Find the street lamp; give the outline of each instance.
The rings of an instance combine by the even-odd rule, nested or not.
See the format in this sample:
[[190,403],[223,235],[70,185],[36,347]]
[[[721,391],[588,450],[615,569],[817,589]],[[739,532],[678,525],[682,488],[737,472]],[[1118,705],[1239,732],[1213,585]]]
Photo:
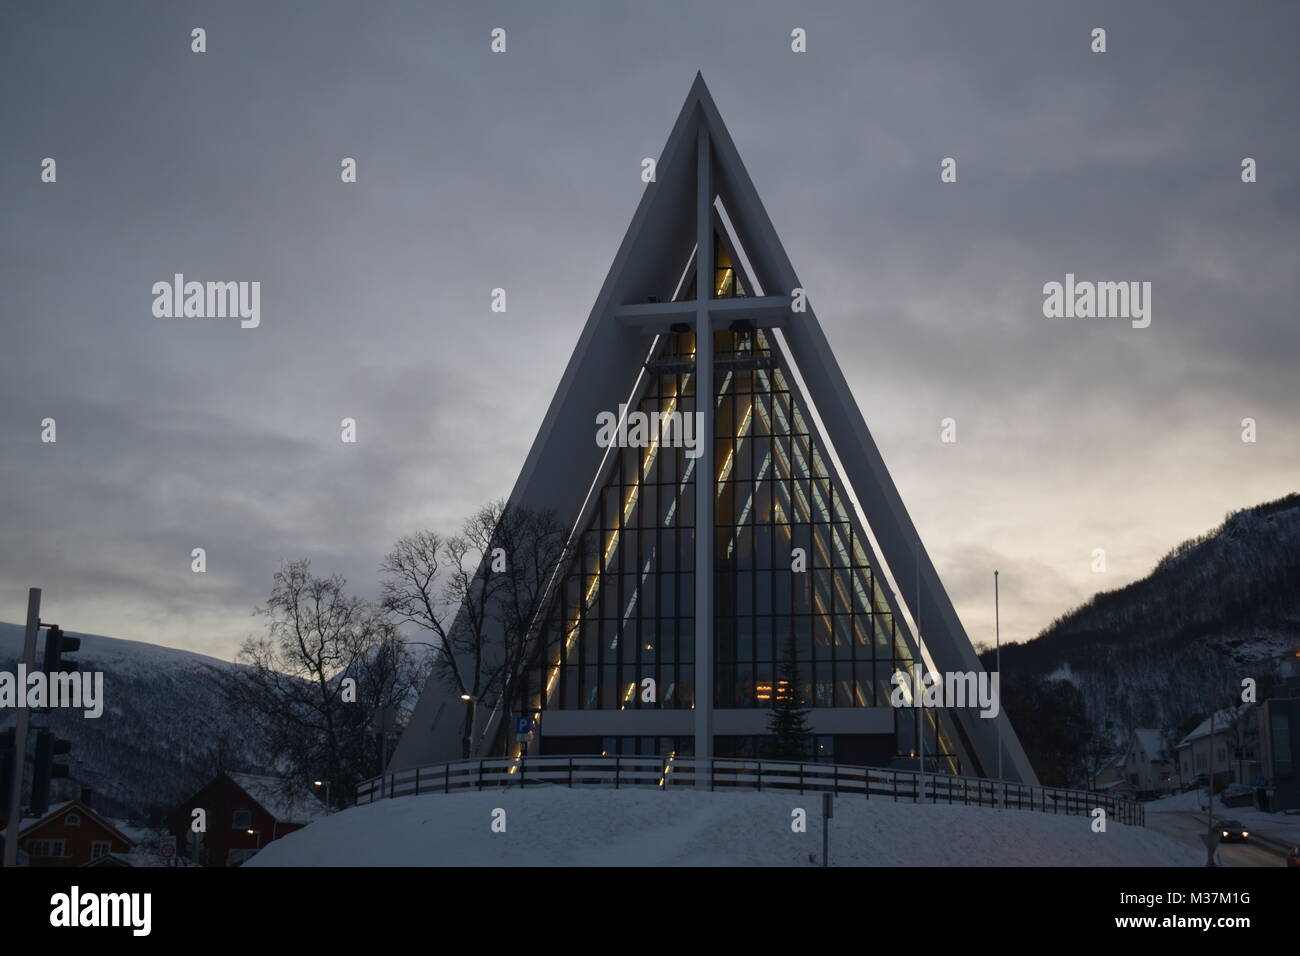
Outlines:
[[328,809],[331,806],[330,799],[330,784],[328,781],[314,780],[313,783],[317,788],[323,787],[325,791],[325,802]]
[[[466,749],[473,750],[474,738],[476,720],[477,700],[473,698],[468,692],[460,694],[460,699],[470,705],[469,723],[468,746]],[[465,756],[472,756],[471,752]]]

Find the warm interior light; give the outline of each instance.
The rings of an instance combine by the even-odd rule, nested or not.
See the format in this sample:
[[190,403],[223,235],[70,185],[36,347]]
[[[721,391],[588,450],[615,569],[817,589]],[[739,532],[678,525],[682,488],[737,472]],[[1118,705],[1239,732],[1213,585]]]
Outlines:
[[[579,608],[579,613],[566,627],[562,652],[547,677],[544,697],[548,703],[553,699],[558,683],[563,662],[567,660],[577,638],[582,618],[582,613],[593,601],[597,593],[606,568],[614,553],[621,535],[619,528],[609,530],[609,538]],[[628,491],[622,510],[622,517],[626,522],[638,499],[642,481],[653,465],[660,447],[660,435],[653,435],[642,467],[638,472],[636,480]],[[676,410],[679,394],[675,391],[661,414],[670,415]],[[691,459],[687,474],[682,477],[681,488],[688,482],[694,463]],[[691,377],[691,373],[686,373],[681,381],[683,389]],[[619,709],[624,709],[631,694],[630,688]],[[517,747],[516,756],[522,752],[522,742]],[[695,356],[695,350],[692,346],[691,355]]]

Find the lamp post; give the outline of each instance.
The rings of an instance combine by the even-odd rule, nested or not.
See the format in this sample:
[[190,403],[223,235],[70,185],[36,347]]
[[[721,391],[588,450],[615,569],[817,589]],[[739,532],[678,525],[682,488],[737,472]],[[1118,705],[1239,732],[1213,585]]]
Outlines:
[[1215,704],[1211,698],[1210,732],[1209,737],[1209,758],[1208,762],[1209,774],[1207,785],[1207,858],[1206,867],[1213,867],[1217,865],[1215,861],[1215,853],[1218,842],[1215,831],[1213,810],[1214,800],[1214,762]]
[[319,788],[323,787],[325,791],[325,801],[327,808],[331,808],[331,786],[330,781],[314,780],[313,785]]
[[475,739],[474,739],[476,719],[477,699],[468,693],[462,693],[459,698],[469,704],[469,731],[467,737],[465,750],[470,751],[465,756],[473,756],[473,751],[475,749]]
[[[917,644],[916,654],[920,677],[917,686],[920,698],[917,702],[918,710],[917,735],[917,748],[919,759],[919,799],[923,803],[925,794],[925,748],[926,716],[924,712],[924,695],[926,688],[926,667],[921,628],[920,554],[921,543],[918,538],[914,543],[914,559],[916,604],[914,616]],[[936,733],[936,752],[938,738]]]
[[[1001,681],[1000,652],[1000,627],[999,594],[998,582],[999,572],[995,569],[994,573],[995,585],[995,667],[998,677],[998,686],[1000,691]],[[997,741],[997,776],[999,781],[1003,781],[1002,727],[999,701],[999,714],[996,719]]]

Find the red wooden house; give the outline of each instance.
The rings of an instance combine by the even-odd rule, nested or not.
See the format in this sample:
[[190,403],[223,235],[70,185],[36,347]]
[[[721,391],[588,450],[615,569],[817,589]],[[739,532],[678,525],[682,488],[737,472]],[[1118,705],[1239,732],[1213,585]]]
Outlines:
[[[23,818],[19,833],[19,851],[31,866],[52,867],[83,866],[109,854],[128,854],[136,843],[80,801],[74,800],[59,804],[39,818]],[[0,837],[8,838],[7,827],[0,830]]]
[[229,772],[222,772],[176,809],[172,817],[171,832],[176,836],[180,853],[189,857],[192,851],[191,830],[195,809],[204,809],[206,818],[206,831],[198,835],[199,853],[198,863],[211,866],[232,866],[239,865],[269,843],[308,824],[326,813],[324,806],[307,787],[292,786],[275,777]]

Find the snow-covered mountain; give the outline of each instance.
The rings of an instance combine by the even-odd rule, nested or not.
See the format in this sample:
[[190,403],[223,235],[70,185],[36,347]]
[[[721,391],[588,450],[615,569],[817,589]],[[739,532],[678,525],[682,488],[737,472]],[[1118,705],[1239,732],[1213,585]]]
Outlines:
[[[1002,649],[1003,685],[1028,677],[1036,680],[1040,693],[1024,695],[1039,711],[1072,699],[1080,704],[1088,724],[1118,746],[1132,728],[1156,728],[1169,740],[1179,737],[1211,710],[1239,699],[1242,678],[1254,678],[1263,690],[1277,678],[1280,666],[1300,652],[1300,494],[1231,513],[1220,527],[1175,547],[1146,577],[1120,589],[1099,594],[1056,621],[1034,640]],[[1047,717],[1046,713],[1019,715],[1009,694],[1007,708],[1016,727]]]
[[[147,817],[151,808],[168,806],[190,794],[211,775],[218,761],[247,770],[259,770],[267,763],[245,736],[222,696],[222,686],[242,665],[168,647],[67,631],[83,640],[80,649],[69,658],[77,660],[82,671],[104,671],[104,712],[98,719],[86,719],[80,711],[59,710],[35,717],[35,725],[48,726],[74,744],[67,758],[71,777],[53,782],[55,798],[76,797],[79,787],[93,788],[95,808],[116,816]],[[0,670],[15,672],[23,641],[23,626],[0,622]],[[13,725],[14,710],[0,711],[0,728]],[[44,644],[43,634],[37,645],[37,667]]]

